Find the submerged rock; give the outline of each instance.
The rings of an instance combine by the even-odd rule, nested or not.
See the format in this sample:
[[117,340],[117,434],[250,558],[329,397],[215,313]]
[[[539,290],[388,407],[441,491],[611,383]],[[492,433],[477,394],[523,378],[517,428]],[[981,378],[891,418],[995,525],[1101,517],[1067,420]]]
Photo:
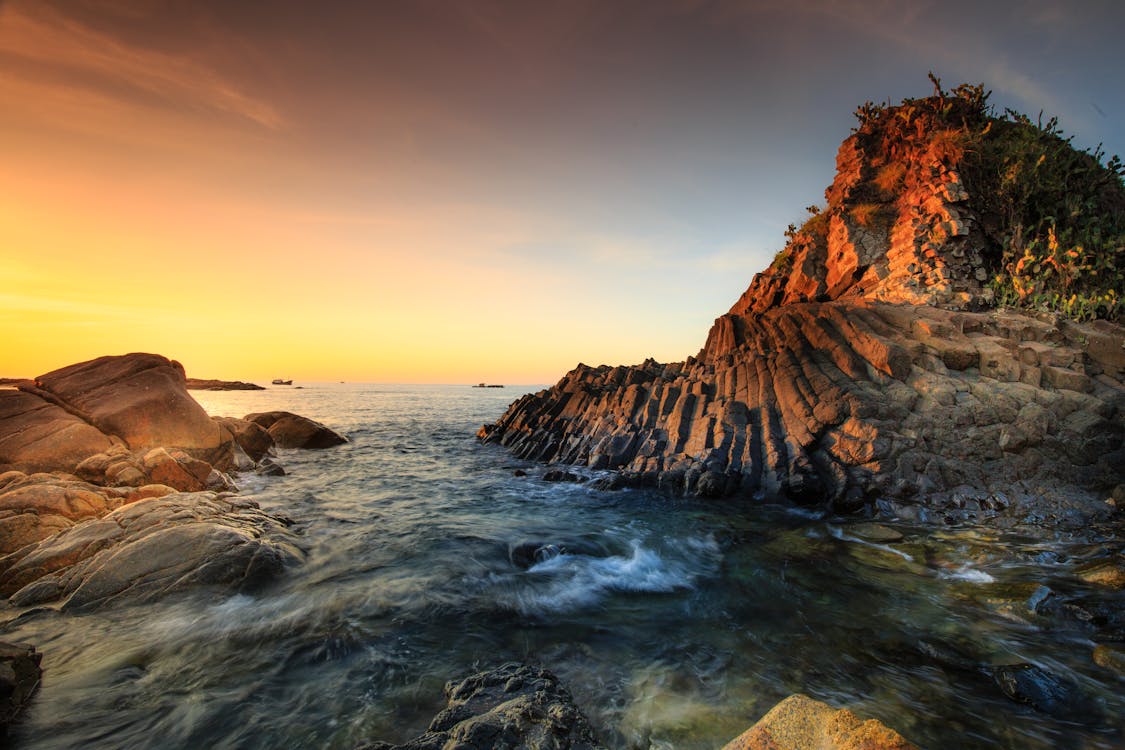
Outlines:
[[324,449],[346,443],[347,439],[319,422],[285,411],[248,414],[243,418],[266,429],[278,447],[286,448]]
[[40,662],[41,656],[32,645],[0,642],[0,737],[4,736],[10,724],[38,688],[41,675]]
[[996,667],[992,669],[993,678],[1004,694],[1013,701],[1030,705],[1037,710],[1061,719],[1076,721],[1095,721],[1098,715],[1093,705],[1082,693],[1077,685],[1042,668],[1031,664],[1015,664]]
[[916,746],[891,729],[874,719],[864,721],[847,709],[837,709],[801,694],[795,694],[775,706],[751,728],[724,746],[722,750],[918,750]]
[[426,733],[401,745],[379,742],[362,745],[358,750],[442,750],[446,748],[461,750],[498,750],[504,748],[534,750],[595,750],[602,748],[588,722],[555,676],[547,670],[511,663],[492,670],[476,674],[458,683],[447,682],[444,692],[448,704],[432,721]]
[[153,599],[194,585],[215,584],[241,589],[275,577],[287,566],[304,558],[282,520],[265,513],[252,501],[214,493],[204,492],[167,495],[126,504],[102,517],[75,526],[0,558],[0,592],[20,607],[59,600],[62,609],[89,608],[124,599]]

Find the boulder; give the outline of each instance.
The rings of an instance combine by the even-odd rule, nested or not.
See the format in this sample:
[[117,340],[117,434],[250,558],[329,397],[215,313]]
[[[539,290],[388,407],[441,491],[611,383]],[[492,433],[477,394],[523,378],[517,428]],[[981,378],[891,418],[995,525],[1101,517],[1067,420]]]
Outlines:
[[59,600],[62,609],[85,609],[124,599],[153,599],[194,585],[212,584],[240,590],[276,576],[287,566],[304,557],[286,528],[288,522],[265,513],[252,501],[210,492],[168,494],[123,505],[98,519],[89,520],[0,558],[0,592],[20,607]]
[[121,356],[107,356],[62,368],[36,378],[34,387],[24,389],[60,405],[107,435],[119,437],[132,450],[158,447],[181,448],[200,456],[223,448],[224,434],[203,409],[187,392],[183,367],[179,363],[154,354],[135,353]]
[[347,439],[319,422],[285,411],[248,414],[243,419],[265,428],[277,446],[283,448],[323,449],[346,443]]
[[874,719],[863,720],[847,709],[837,709],[801,694],[794,694],[775,706],[751,728],[724,746],[722,750],[917,750],[916,746],[891,729]]
[[229,417],[214,417],[213,419],[231,434],[235,442],[250,459],[256,463],[261,461],[272,449],[274,445],[274,440],[269,431],[261,425],[251,421]]
[[111,488],[101,487],[61,475],[38,473],[29,475],[14,471],[0,474],[0,555],[11,553],[27,545],[33,544],[66,530],[87,519],[98,518],[128,503],[173,492],[172,487],[149,485],[135,488],[123,487]]
[[594,750],[602,747],[589,724],[555,676],[547,670],[513,663],[471,676],[458,683],[450,682],[445,685],[446,708],[435,717],[426,733],[399,746],[377,741],[361,746],[361,750],[441,750],[446,747],[461,750],[493,750],[499,748],[519,748],[529,750]]
[[25,644],[0,642],[0,739],[4,736],[9,725],[15,718],[37,689],[40,681],[41,673],[40,664],[41,656],[34,647]]
[[0,471],[11,469],[34,472],[39,471],[72,471],[77,464],[88,456],[106,451],[120,443],[90,424],[59,406],[33,394],[11,389],[0,389]]

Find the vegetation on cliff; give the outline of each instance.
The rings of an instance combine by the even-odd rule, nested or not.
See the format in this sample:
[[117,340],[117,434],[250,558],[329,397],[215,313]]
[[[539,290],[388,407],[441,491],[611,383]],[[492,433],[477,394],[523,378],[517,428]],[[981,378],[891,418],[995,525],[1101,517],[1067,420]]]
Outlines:
[[960,210],[969,226],[949,228],[967,235],[967,254],[979,260],[977,280],[987,284],[972,299],[981,303],[1058,312],[1073,319],[1120,318],[1125,309],[1125,168],[1118,156],[1107,159],[1100,147],[1092,151],[1079,150],[1063,133],[1056,118],[1035,120],[1009,109],[997,114],[983,85],[962,84],[947,92],[931,73],[935,91],[931,97],[905,100],[899,105],[866,103],[856,110],[855,147],[864,159],[853,180],[837,180],[826,192],[827,208],[809,207],[811,216],[801,227],[789,226],[787,243],[767,273],[775,276],[787,273],[795,258],[808,249],[827,253],[832,216],[839,216],[852,225],[891,234],[893,223],[937,169],[955,174],[969,195]]

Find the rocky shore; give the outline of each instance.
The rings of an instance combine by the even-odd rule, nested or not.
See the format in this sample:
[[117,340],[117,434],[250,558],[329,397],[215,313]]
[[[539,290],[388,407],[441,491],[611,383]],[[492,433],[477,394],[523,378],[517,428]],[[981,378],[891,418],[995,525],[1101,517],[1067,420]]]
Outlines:
[[[48,604],[64,612],[161,597],[194,586],[217,586],[234,591],[255,587],[276,577],[305,556],[287,518],[262,511],[255,502],[237,496],[236,472],[284,473],[274,460],[275,448],[322,448],[342,444],[347,440],[321,424],[287,412],[211,418],[189,394],[180,363],[153,354],[129,354],[76,364],[0,389],[0,594],[16,607]],[[0,643],[1,718],[6,725],[38,684],[38,654],[29,647]]]
[[790,242],[775,261],[713,325],[700,352],[681,362],[575,368],[551,388],[515,401],[498,421],[481,427],[479,439],[506,446],[520,458],[617,472],[610,484],[658,486],[689,495],[791,502],[846,513],[877,511],[909,520],[956,521],[1001,517],[998,522],[1042,521],[1074,525],[1115,515],[1125,496],[1125,327],[1103,319],[1078,323],[1057,313],[999,308],[991,278],[999,261],[987,196],[970,193],[963,174],[966,156],[945,123],[952,105],[943,99],[913,101],[860,128],[839,149],[836,178],[826,192],[828,208],[816,210],[805,228],[791,228]]

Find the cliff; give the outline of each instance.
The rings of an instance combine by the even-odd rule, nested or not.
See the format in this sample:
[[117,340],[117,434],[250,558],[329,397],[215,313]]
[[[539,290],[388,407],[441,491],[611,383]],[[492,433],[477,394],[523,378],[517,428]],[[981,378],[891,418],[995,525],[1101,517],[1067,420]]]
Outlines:
[[591,368],[581,364],[551,388],[515,401],[496,423],[481,428],[479,438],[507,446],[522,458],[618,471],[619,482],[660,486],[688,494],[789,500],[851,513],[875,506],[907,516],[978,516],[1031,505],[1057,515],[1107,512],[1125,498],[1125,329],[1108,319],[1119,317],[1125,249],[1125,195],[1118,162],[1073,149],[1053,122],[1041,127],[1016,114],[995,118],[980,86],[943,92],[935,79],[935,96],[894,106],[860,108],[860,127],[839,147],[836,178],[804,227],[790,227],[787,246],[711,329],[700,353],[680,363]]

